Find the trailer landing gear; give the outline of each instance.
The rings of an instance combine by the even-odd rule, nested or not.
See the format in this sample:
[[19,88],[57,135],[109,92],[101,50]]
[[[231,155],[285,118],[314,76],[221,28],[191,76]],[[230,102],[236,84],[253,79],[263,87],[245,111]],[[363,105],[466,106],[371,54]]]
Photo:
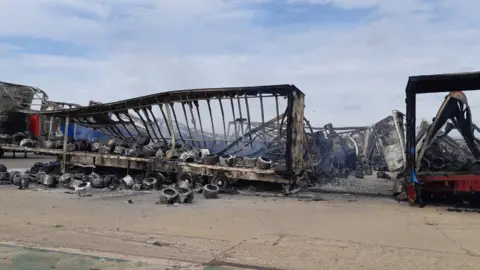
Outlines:
[[423,187],[419,184],[414,184],[409,182],[407,185],[407,189],[408,201],[411,206],[417,205],[421,208],[425,207],[425,204],[423,198]]

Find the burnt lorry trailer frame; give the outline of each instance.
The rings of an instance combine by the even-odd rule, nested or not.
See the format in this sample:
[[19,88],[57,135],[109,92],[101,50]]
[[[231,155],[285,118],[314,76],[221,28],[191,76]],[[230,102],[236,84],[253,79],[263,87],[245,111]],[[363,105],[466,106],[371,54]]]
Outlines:
[[[433,137],[449,119],[465,140],[471,151],[473,158],[478,160],[479,156],[473,135],[473,127],[471,121],[471,117],[465,95],[462,91],[480,90],[480,72],[473,73],[442,74],[434,75],[414,76],[409,78],[406,90],[406,146],[407,152],[406,159],[405,182],[408,199],[411,204],[425,205],[423,198],[425,193],[446,192],[463,193],[472,194],[480,191],[480,176],[470,168],[466,171],[448,172],[438,172],[418,171],[421,164],[420,160],[427,146],[421,146],[421,149],[417,149],[416,126],[416,95],[423,94],[443,92],[450,92],[447,96],[432,124],[432,126],[426,135],[426,139]],[[471,164],[476,165],[478,161],[473,160]]]
[[[64,137],[63,150],[47,149],[38,149],[34,151],[62,155],[62,172],[67,171],[67,165],[86,164],[97,166],[116,167],[174,174],[187,173],[202,177],[210,177],[220,174],[227,177],[229,181],[244,180],[262,181],[279,183],[291,186],[304,176],[306,171],[314,170],[306,148],[306,132],[304,126],[304,94],[293,85],[269,85],[261,86],[197,89],[166,92],[116,102],[100,104],[96,103],[90,106],[71,109],[39,112],[44,117],[58,117],[64,119],[66,128],[73,123],[98,130],[116,139],[134,144],[137,137],[148,137],[151,144],[169,145],[163,157],[139,157],[67,150],[69,138]],[[231,157],[235,162],[226,166],[215,163],[187,162],[179,158],[178,145],[188,146],[188,149],[210,151],[210,159]],[[252,159],[268,161],[273,165],[266,168],[243,166],[242,159]],[[244,123],[240,124],[234,121],[235,134],[228,134],[227,127],[230,119],[235,120],[239,118],[244,119]],[[267,114],[266,106],[275,113]],[[277,132],[271,132],[273,123]],[[213,113],[216,104],[217,114]],[[256,122],[254,117],[261,118]],[[257,122],[261,124],[251,125]]]
[[[29,137],[30,135],[37,136],[47,133],[52,130],[52,121],[48,118],[40,118],[37,112],[40,111],[78,107],[79,105],[70,103],[50,101],[48,95],[42,90],[36,87],[0,81],[0,127],[1,143],[4,144],[12,143],[16,139]],[[0,157],[2,157],[5,151],[11,151],[8,149],[0,149]],[[20,151],[13,149],[13,158],[16,152],[24,152],[26,157],[26,152],[22,150]],[[17,145],[20,142],[16,141]]]

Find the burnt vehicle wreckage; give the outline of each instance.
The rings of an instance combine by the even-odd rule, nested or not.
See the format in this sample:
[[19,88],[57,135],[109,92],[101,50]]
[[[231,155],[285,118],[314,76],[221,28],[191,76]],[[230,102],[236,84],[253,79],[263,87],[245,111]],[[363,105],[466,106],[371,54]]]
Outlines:
[[[5,82],[0,82],[0,144],[14,144],[31,147],[35,146],[36,138],[48,132],[51,133],[54,126],[54,121],[50,118],[45,117],[41,118],[36,114],[31,112],[42,111],[56,110],[68,108],[80,107],[80,105],[71,103],[51,101],[45,91],[36,87]],[[0,157],[3,157],[5,151],[12,151],[14,157],[18,149],[6,147],[0,148]],[[24,153],[26,158],[27,151],[19,151]]]
[[[478,129],[472,122],[471,110],[464,91],[480,90],[480,72],[472,73],[445,74],[410,77],[406,89],[406,102],[407,106],[406,123],[406,145],[408,149],[405,170],[398,178],[399,186],[398,193],[408,198],[409,203],[424,206],[427,201],[432,198],[455,194],[462,195],[476,195],[480,190],[480,160],[480,153],[478,149],[478,141],[473,132]],[[415,131],[416,115],[416,95],[421,94],[436,93],[439,92],[449,92],[435,117],[431,123],[423,122],[418,132]],[[464,141],[463,145],[448,135],[453,130],[458,130]]]
[[[271,182],[283,185],[286,192],[293,186],[314,174],[313,161],[309,158],[304,121],[304,94],[293,85],[272,85],[270,86],[200,89],[165,92],[118,102],[108,103],[91,102],[91,106],[60,110],[36,111],[41,117],[64,119],[66,131],[71,124],[98,130],[108,136],[108,140],[96,140],[92,141],[63,136],[63,145],[52,141],[50,136],[38,140],[39,147],[24,149],[58,156],[62,174],[56,181],[78,189],[80,182],[89,182],[81,186],[82,190],[98,187],[122,187],[136,190],[145,189],[156,189],[170,185],[167,189],[161,191],[163,198],[184,198],[194,186],[201,186],[206,197],[215,197],[215,193],[227,189],[229,185],[239,180]],[[77,166],[95,167],[96,172],[104,168],[125,168],[127,176],[123,178],[109,175],[102,177],[94,173],[81,178],[67,173],[74,172]],[[268,101],[275,112],[273,117],[264,110]],[[15,145],[2,144],[3,149],[18,149]],[[254,125],[253,116],[260,116],[261,121]],[[228,134],[229,122],[235,128]],[[46,181],[44,176],[36,178],[39,182]],[[214,114],[215,104],[218,112]],[[255,100],[259,107],[254,107]]]
[[[321,127],[313,127],[304,116],[304,94],[293,85],[284,85],[199,89],[166,92],[110,103],[91,102],[86,108],[78,105],[43,100],[40,110],[16,109],[29,115],[30,121],[37,119],[35,136],[24,136],[21,144],[17,140],[3,141],[1,145],[2,150],[34,152],[58,156],[57,162],[43,164],[37,163],[26,173],[8,173],[1,167],[5,182],[13,183],[22,188],[27,187],[29,181],[35,181],[49,187],[60,185],[76,190],[79,196],[88,196],[93,188],[145,190],[160,190],[160,203],[192,202],[194,190],[203,192],[205,198],[216,198],[219,192],[231,190],[233,184],[246,181],[268,182],[282,185],[286,194],[292,194],[305,188],[318,186],[338,178],[347,178],[353,174],[358,179],[376,173],[376,177],[391,180],[394,195],[398,200],[407,199],[412,203],[424,204],[424,199],[449,193],[475,193],[479,187],[473,172],[479,167],[477,146],[480,141],[473,135],[480,130],[471,120],[471,113],[465,95],[461,92],[451,92],[446,98],[433,122],[422,121],[418,130],[415,129],[415,109],[411,102],[413,93],[435,92],[433,86],[441,91],[466,90],[462,85],[455,89],[449,78],[462,78],[467,75],[446,75],[411,77],[407,89],[407,115],[395,110],[388,116],[370,126],[336,127],[331,122]],[[88,138],[78,138],[77,128],[87,128],[100,132]],[[451,130],[458,130],[465,142],[452,138]],[[63,136],[52,136],[52,130],[63,127]],[[448,81],[441,88],[434,80]]]

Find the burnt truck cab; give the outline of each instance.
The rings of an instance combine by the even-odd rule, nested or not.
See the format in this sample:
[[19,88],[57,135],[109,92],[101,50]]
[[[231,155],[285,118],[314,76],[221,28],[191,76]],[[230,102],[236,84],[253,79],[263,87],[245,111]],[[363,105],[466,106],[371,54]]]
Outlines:
[[[407,197],[410,204],[424,207],[426,195],[445,192],[453,194],[459,193],[472,194],[480,191],[480,176],[474,168],[478,167],[479,152],[473,134],[473,125],[471,121],[471,114],[464,91],[480,90],[480,72],[445,74],[414,76],[410,77],[406,89],[406,164],[403,179]],[[444,135],[452,129],[456,129],[464,138],[472,158],[469,160],[467,168],[449,171],[444,170],[426,171],[421,171],[423,157],[427,148],[434,140],[443,135],[437,135],[445,125]],[[417,136],[416,125],[416,96],[420,94],[437,93],[439,92],[448,92],[444,102],[432,123],[421,137]]]

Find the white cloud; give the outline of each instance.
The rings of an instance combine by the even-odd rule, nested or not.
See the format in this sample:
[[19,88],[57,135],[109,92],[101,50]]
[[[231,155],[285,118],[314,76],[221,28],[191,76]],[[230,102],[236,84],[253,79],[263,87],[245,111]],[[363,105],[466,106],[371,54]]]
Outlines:
[[[55,56],[37,53],[19,53],[18,49],[22,44],[0,43],[0,56],[4,64],[0,68],[3,80],[35,85],[47,91],[52,99],[86,104],[90,99],[112,101],[150,93],[185,88],[287,83],[296,84],[307,96],[306,115],[315,126],[332,122],[338,125],[351,125],[368,124],[378,120],[394,109],[404,110],[404,92],[408,76],[429,73],[466,71],[478,69],[477,57],[480,52],[480,36],[474,13],[479,5],[475,1],[425,0],[269,0],[289,4],[292,8],[300,2],[318,3],[312,10],[326,4],[349,10],[372,9],[371,15],[353,24],[313,23],[285,26],[289,24],[262,26],[255,23],[269,12],[254,5],[268,0],[134,0],[61,0],[35,0],[24,2],[9,0],[0,3],[0,37],[13,36],[45,38],[89,47],[91,51],[80,56]],[[421,98],[419,111],[425,118],[431,118],[440,104],[442,95],[434,99]],[[470,104],[480,99],[471,94]]]

